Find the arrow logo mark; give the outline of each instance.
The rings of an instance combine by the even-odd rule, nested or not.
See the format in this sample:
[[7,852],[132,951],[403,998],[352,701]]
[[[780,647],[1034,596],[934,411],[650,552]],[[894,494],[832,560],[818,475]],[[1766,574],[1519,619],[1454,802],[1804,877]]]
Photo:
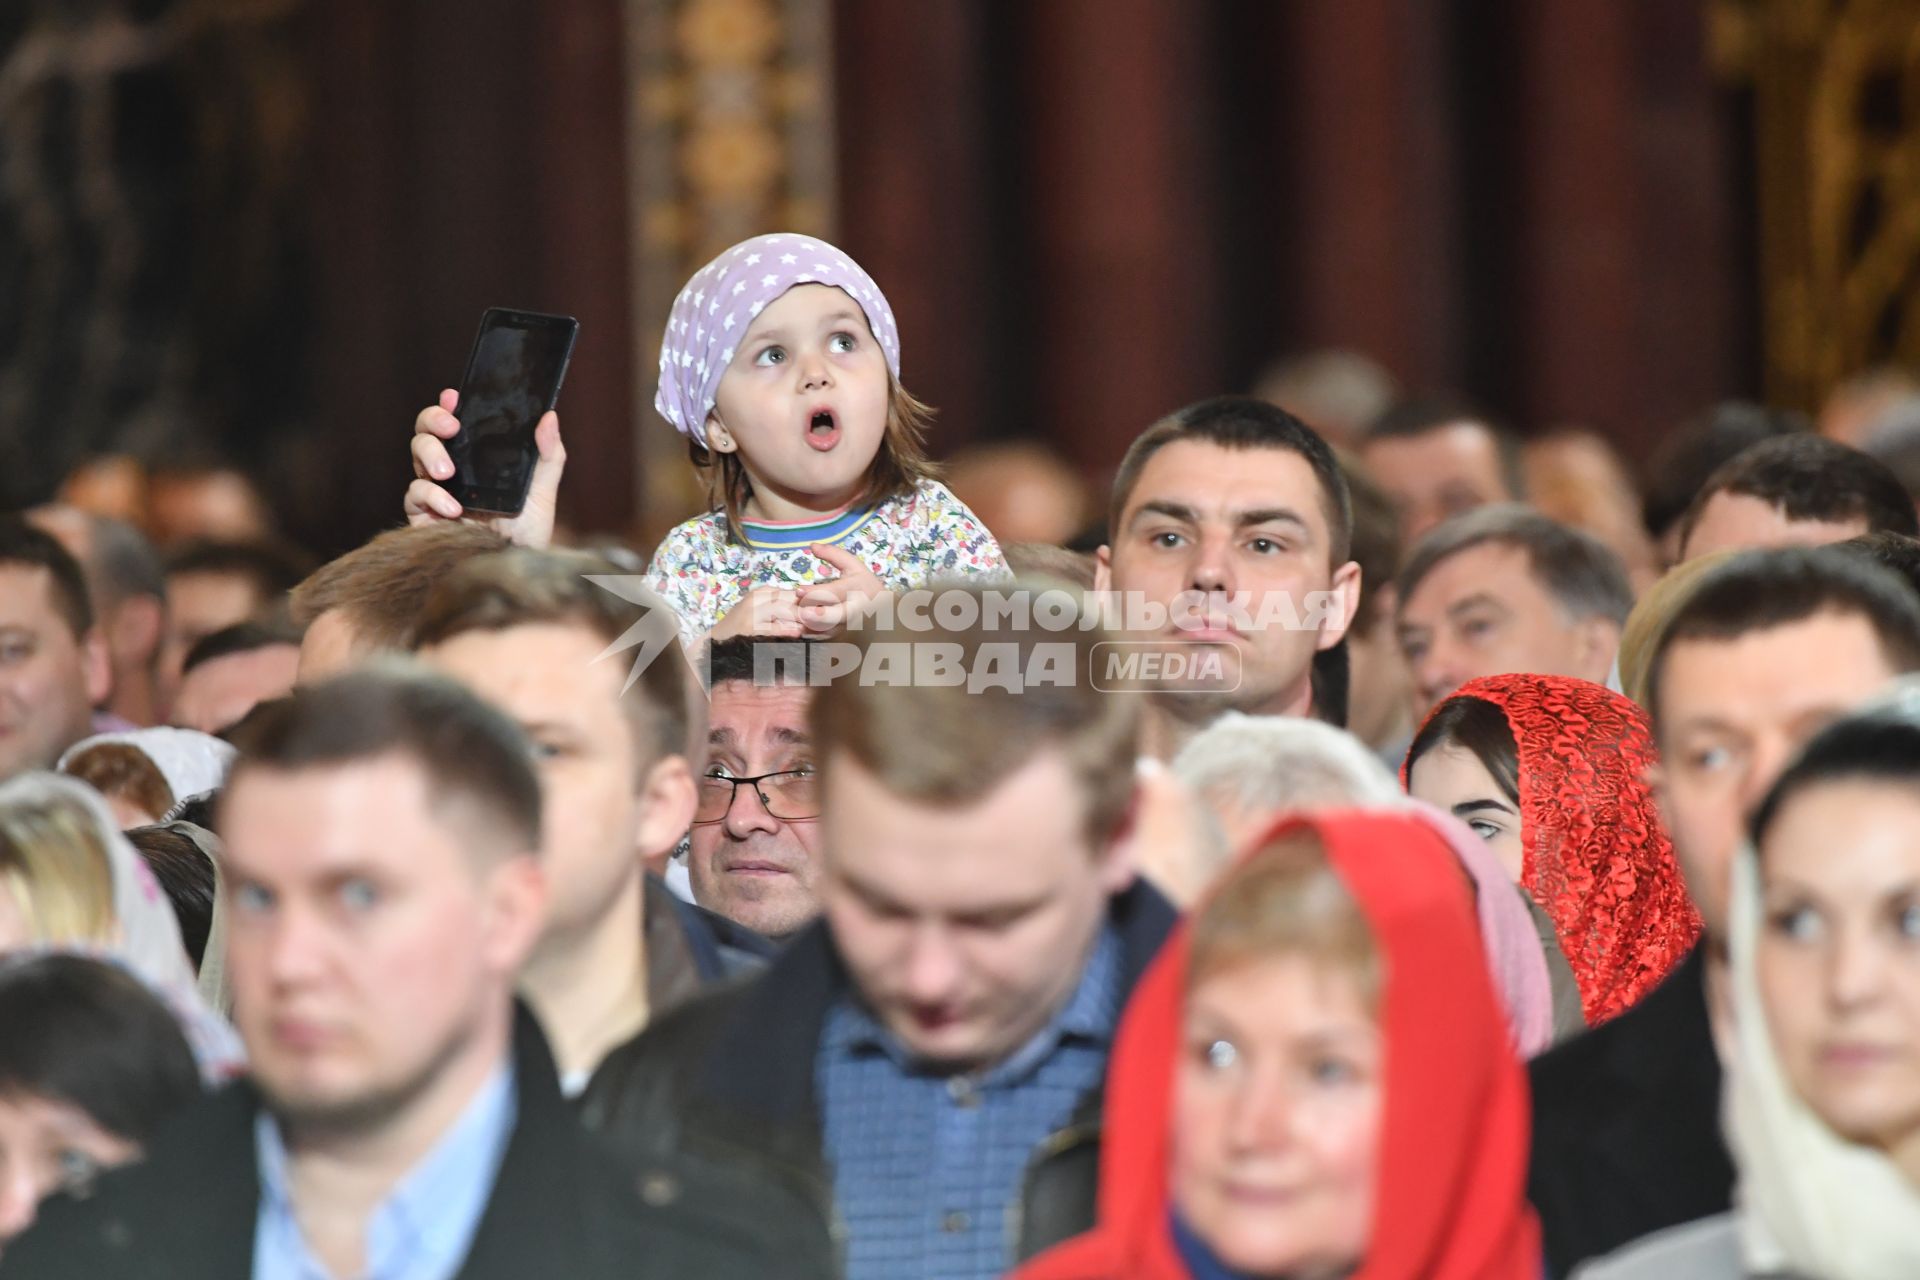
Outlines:
[[597,662],[630,649],[637,649],[622,691],[623,695],[630,690],[653,660],[679,637],[678,615],[655,593],[646,586],[644,577],[636,575],[584,575],[588,581],[639,608],[641,615],[620,637],[607,646],[593,661]]

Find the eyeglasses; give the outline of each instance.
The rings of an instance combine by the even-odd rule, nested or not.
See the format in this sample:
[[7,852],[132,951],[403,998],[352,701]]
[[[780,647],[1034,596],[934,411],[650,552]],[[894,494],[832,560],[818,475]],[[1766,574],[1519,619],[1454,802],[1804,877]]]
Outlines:
[[694,824],[708,824],[721,821],[732,808],[738,786],[751,785],[771,816],[782,821],[810,819],[819,816],[818,790],[816,775],[811,768],[778,771],[750,777],[704,776],[700,781]]

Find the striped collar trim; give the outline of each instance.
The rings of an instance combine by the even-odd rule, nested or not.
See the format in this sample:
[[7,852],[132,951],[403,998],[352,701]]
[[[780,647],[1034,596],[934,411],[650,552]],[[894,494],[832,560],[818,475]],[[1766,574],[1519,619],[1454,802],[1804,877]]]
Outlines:
[[778,550],[802,549],[818,543],[837,544],[850,537],[877,513],[877,505],[848,509],[817,521],[770,523],[742,521],[741,526],[747,544],[755,549]]

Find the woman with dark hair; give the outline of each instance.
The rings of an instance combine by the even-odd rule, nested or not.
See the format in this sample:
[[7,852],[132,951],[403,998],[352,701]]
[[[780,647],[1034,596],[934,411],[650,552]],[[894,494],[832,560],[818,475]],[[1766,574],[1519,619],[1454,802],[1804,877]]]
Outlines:
[[130,828],[123,833],[145,863],[169,901],[179,927],[184,948],[197,974],[201,970],[211,928],[217,892],[216,865],[197,837],[212,838],[199,828],[178,821]]
[[51,953],[0,961],[0,1149],[0,1247],[31,1224],[39,1201],[56,1191],[83,1187],[98,1171],[135,1160],[161,1123],[201,1094],[200,1075],[191,1050],[173,1013],[137,977],[109,963],[74,955]]
[[1656,758],[1646,714],[1629,700],[1596,684],[1566,677],[1514,674],[1472,680],[1435,708],[1411,745],[1402,775],[1411,794],[1459,817],[1487,841],[1515,879],[1549,915],[1580,992],[1586,1021],[1594,1025],[1619,1014],[1652,989],[1686,956],[1701,930],[1645,775]]
[[1459,865],[1438,834],[1412,814],[1334,812],[1280,821],[1169,939],[1126,1007],[1110,1066],[1095,1229],[1034,1259],[1015,1280],[1239,1280],[1252,1277],[1351,1276],[1356,1280],[1537,1280],[1542,1270],[1538,1224],[1523,1195],[1529,1136],[1526,1087],[1489,974]]
[[1738,1280],[1759,1276],[1820,1280],[1903,1280],[1920,1275],[1920,843],[1920,683],[1908,682],[1886,701],[1837,722],[1814,737],[1776,783],[1752,819],[1752,844],[1733,861],[1725,1001],[1715,1012],[1720,1055],[1726,1067],[1723,1117],[1739,1180],[1733,1212],[1657,1233],[1577,1274],[1596,1280]]

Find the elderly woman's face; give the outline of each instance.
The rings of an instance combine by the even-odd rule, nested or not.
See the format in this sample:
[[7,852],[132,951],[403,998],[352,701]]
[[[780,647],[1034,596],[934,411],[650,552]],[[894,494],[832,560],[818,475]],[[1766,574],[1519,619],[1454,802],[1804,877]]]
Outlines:
[[1795,1091],[1832,1129],[1850,1140],[1886,1151],[1920,1183],[1920,795],[1908,786],[1869,779],[1817,783],[1788,801],[1767,832],[1761,855],[1763,918],[1757,949],[1758,979],[1766,1016],[1784,1072]]
[[1174,1202],[1183,1220],[1230,1270],[1251,1275],[1343,1275],[1363,1256],[1370,1235],[1382,1099],[1384,1041],[1352,974],[1304,957],[1284,955],[1247,961],[1201,978],[1188,997],[1176,1081],[1170,1178]]
[[100,1170],[126,1163],[140,1156],[139,1146],[102,1128],[84,1110],[63,1101],[38,1094],[0,1093],[0,1246],[25,1230],[32,1223],[39,1201],[64,1187],[84,1183]]

